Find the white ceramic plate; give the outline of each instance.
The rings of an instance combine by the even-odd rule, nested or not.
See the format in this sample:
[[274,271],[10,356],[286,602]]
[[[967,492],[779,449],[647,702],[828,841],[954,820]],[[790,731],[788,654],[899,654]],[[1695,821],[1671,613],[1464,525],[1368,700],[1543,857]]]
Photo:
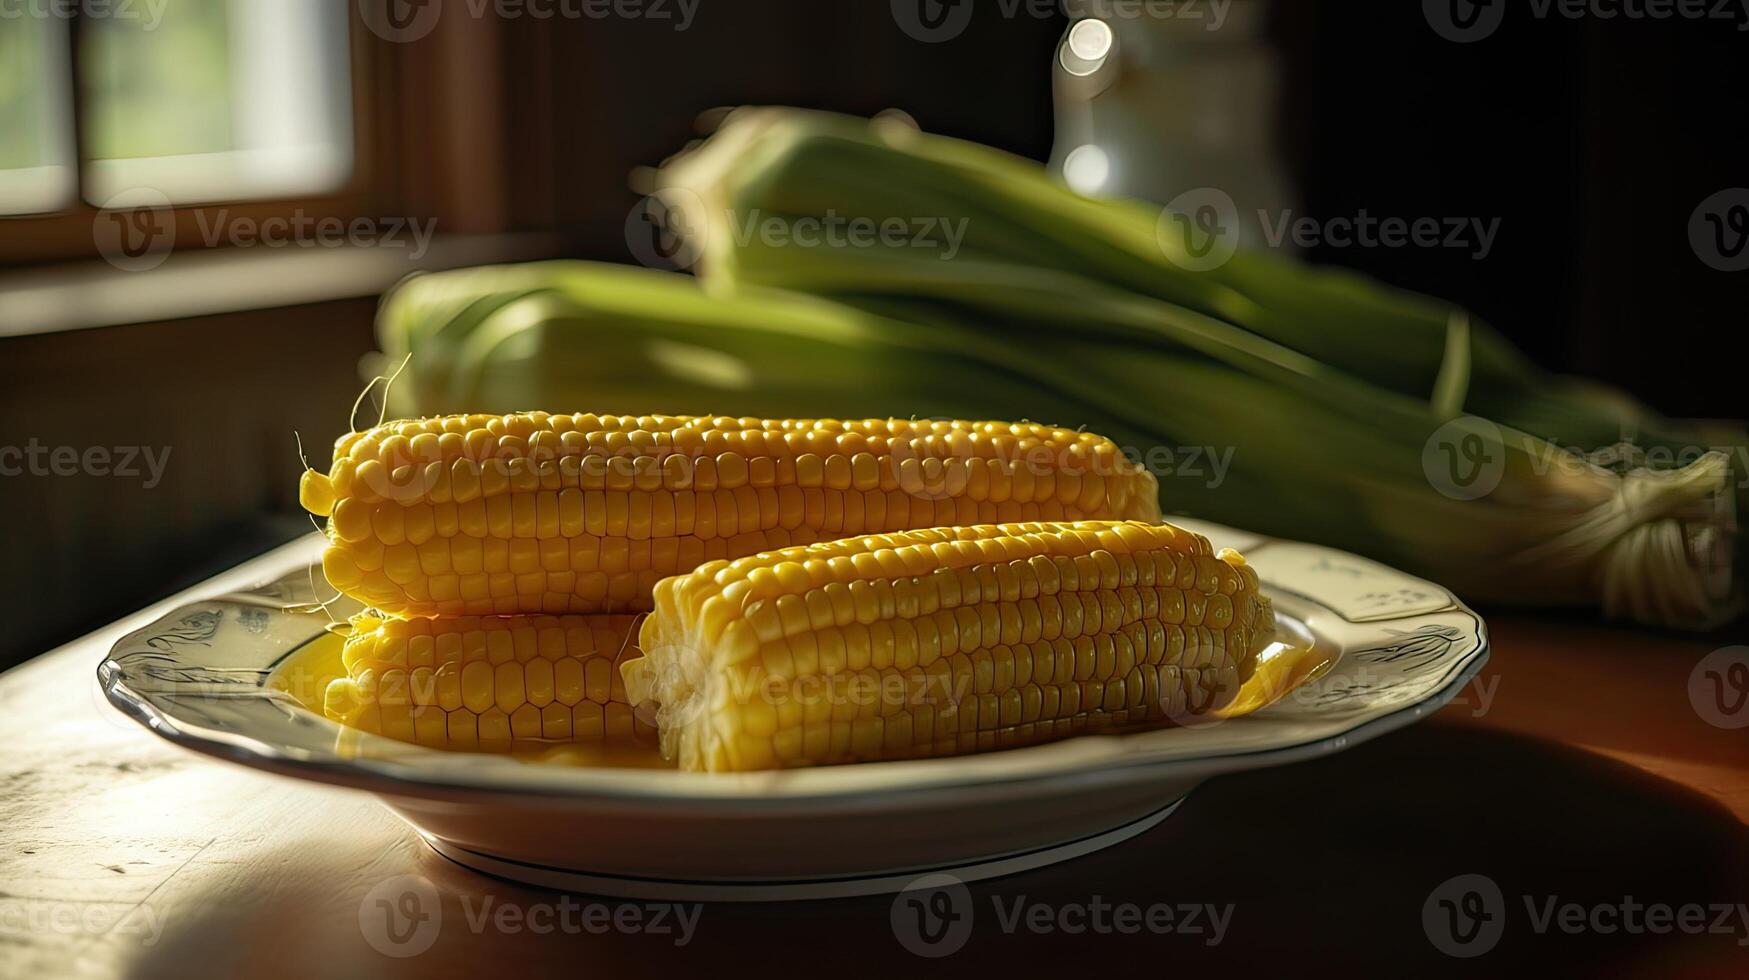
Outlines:
[[490,874],[593,893],[643,899],[764,900],[868,894],[899,890],[919,874],[948,870],[964,881],[1007,874],[1085,854],[1136,835],[1163,820],[1194,786],[1212,776],[1313,758],[1409,724],[1448,702],[1487,660],[1484,623],[1443,588],[1344,552],[1178,520],[1247,556],[1272,594],[1281,631],[1311,645],[1331,661],[1326,671],[1257,713],[1198,727],[1104,736],[963,757],[747,774],[706,774],[529,763],[505,756],[437,751],[343,729],[303,706],[274,675],[301,648],[326,636],[327,614],[297,607],[313,600],[309,566],[320,556],[321,536],[280,552],[285,562],[253,590],[189,604],[121,640],[99,669],[110,702],[163,737],[199,752],[286,775],[375,792],[444,855]]

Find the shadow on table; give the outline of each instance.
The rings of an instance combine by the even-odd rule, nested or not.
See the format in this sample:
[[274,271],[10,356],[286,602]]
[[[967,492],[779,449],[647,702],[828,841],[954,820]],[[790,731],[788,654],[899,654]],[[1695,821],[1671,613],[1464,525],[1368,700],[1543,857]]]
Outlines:
[[[441,925],[429,950],[404,958],[387,957],[366,943],[356,908],[363,888],[344,895],[281,893],[198,905],[202,916],[179,915],[134,965],[134,976],[183,978],[213,972],[252,976],[669,976],[683,970],[780,980],[806,972],[837,976],[993,973],[1058,976],[1128,967],[1179,976],[1192,972],[1426,976],[1451,974],[1662,975],[1736,971],[1749,957],[1747,923],[1731,913],[1728,934],[1664,935],[1618,930],[1567,934],[1557,917],[1540,933],[1535,922],[1551,900],[1558,905],[1706,905],[1749,900],[1749,835],[1733,816],[1708,799],[1600,757],[1523,738],[1452,726],[1427,724],[1316,762],[1217,780],[1197,791],[1172,819],[1137,839],[1071,863],[969,887],[972,931],[957,954],[936,959],[913,956],[897,938],[892,898],[704,907],[690,943],[676,947],[676,933],[533,931],[524,914],[562,899],[554,893],[478,876],[420,847],[415,864],[442,895]],[[1457,908],[1493,915],[1501,925],[1498,941],[1479,959],[1453,959],[1435,948],[1422,915],[1433,893],[1454,876],[1483,874],[1500,889],[1499,903],[1477,906],[1457,892],[1439,894]],[[1094,922],[1118,923],[1115,907],[1173,905],[1175,932],[1099,933]],[[1218,942],[1207,911],[1186,922],[1182,906],[1212,907],[1229,916]],[[480,912],[519,906],[515,930]],[[296,854],[273,853],[261,861],[298,861]],[[878,848],[878,841],[845,841],[847,847]]]
[[1690,689],[1701,660],[1713,651],[1732,643],[1725,629],[1710,635],[1623,628],[1597,622],[1592,615],[1502,612],[1487,615],[1494,652],[1479,678],[1464,687],[1455,702],[1439,714],[1446,720],[1470,719],[1493,729],[1559,739],[1565,743],[1728,770],[1749,771],[1749,739],[1741,732],[1709,723],[1708,717],[1728,718],[1734,711],[1726,678],[1701,679]]

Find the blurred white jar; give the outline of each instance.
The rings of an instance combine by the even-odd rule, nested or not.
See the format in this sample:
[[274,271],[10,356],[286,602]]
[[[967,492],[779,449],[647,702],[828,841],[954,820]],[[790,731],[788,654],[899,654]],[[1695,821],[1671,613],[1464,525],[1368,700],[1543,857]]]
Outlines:
[[1230,198],[1239,219],[1241,243],[1263,245],[1259,210],[1278,215],[1293,206],[1292,191],[1275,139],[1280,70],[1263,33],[1270,0],[1070,0],[1064,5],[1072,19],[1053,57],[1056,129],[1051,165],[1075,190],[1088,195],[1133,197],[1166,204],[1195,202],[1199,207],[1223,194]]

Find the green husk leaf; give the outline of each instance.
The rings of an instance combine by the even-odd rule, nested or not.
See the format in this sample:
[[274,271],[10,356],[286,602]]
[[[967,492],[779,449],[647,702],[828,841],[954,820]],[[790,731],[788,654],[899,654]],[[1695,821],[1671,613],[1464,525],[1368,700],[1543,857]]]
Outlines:
[[[1190,271],[1155,232],[1159,212],[1131,202],[1088,202],[1054,183],[1036,165],[970,144],[819,113],[757,109],[736,113],[713,140],[665,167],[658,182],[693,209],[687,226],[702,231],[707,282],[806,291],[894,319],[956,326],[980,335],[987,347],[1034,353],[1053,389],[1081,391],[1099,426],[1118,425],[1113,400],[1149,409],[1136,434],[1168,446],[1231,447],[1237,461],[1219,492],[1162,480],[1166,508],[1362,551],[1441,579],[1469,596],[1527,604],[1584,603],[1660,625],[1707,626],[1736,611],[1732,578],[1735,496],[1742,494],[1742,433],[1675,424],[1605,388],[1549,377],[1493,332],[1456,308],[1355,277],[1244,251],[1214,271]],[[785,222],[835,216],[963,221],[964,242],[954,254],[900,247],[769,241],[746,232],[748,216]],[[1477,499],[1454,499],[1428,473],[1443,424],[1474,417],[1500,485]],[[1637,447],[1668,449],[1666,467],[1604,467],[1586,457],[1622,442],[1625,433]],[[1074,355],[1102,345],[1111,351],[1088,360]],[[992,400],[989,415],[1013,411]]]

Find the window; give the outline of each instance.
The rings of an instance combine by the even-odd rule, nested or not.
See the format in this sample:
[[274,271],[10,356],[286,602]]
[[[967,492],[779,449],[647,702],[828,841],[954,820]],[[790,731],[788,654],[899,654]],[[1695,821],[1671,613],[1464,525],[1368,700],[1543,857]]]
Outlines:
[[24,17],[0,17],[0,215],[51,211],[72,200],[76,192],[71,128],[65,124],[70,117],[70,85],[66,23],[60,19]]
[[340,0],[192,0],[119,3],[109,0],[0,0],[0,209],[0,213],[23,214],[65,210],[83,201],[93,207],[291,198],[332,192],[349,181],[354,157],[347,9]]

